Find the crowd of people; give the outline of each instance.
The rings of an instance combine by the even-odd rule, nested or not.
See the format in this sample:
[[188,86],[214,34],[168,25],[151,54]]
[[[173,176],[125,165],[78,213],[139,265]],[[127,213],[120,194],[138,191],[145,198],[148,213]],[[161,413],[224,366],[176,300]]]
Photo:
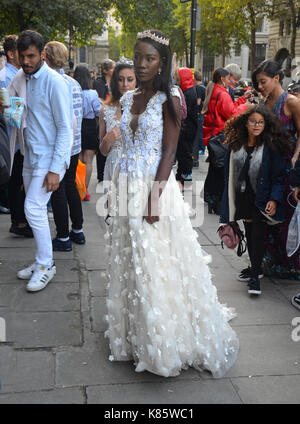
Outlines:
[[[0,103],[1,131],[6,131],[11,156],[10,179],[0,186],[0,212],[11,214],[11,233],[35,239],[36,253],[34,262],[17,273],[18,279],[29,280],[26,289],[31,292],[43,290],[56,274],[53,251],[72,251],[72,243],[85,244],[82,204],[75,181],[79,159],[86,165],[85,202],[90,200],[89,186],[95,154],[98,182],[104,182],[104,191],[107,196],[107,229],[109,289],[107,303],[108,336],[111,351],[110,360],[134,360],[137,373],[146,370],[165,377],[178,375],[182,369],[192,366],[198,370],[208,369],[214,377],[222,377],[236,360],[240,342],[228,323],[235,315],[234,311],[219,303],[208,264],[211,259],[201,248],[191,224],[182,193],[191,188],[193,167],[199,167],[199,158],[216,135],[226,148],[222,166],[215,167],[211,149],[207,157],[209,165],[204,187],[204,199],[208,206],[208,213],[220,214],[220,227],[236,221],[243,221],[250,263],[238,276],[238,280],[248,283],[248,294],[259,296],[262,292],[260,282],[264,275],[300,280],[300,246],[289,256],[286,249],[292,217],[299,211],[300,189],[300,102],[297,96],[299,87],[295,83],[289,92],[282,89],[283,72],[274,60],[265,60],[252,73],[253,87],[237,97],[236,87],[241,77],[241,70],[235,63],[216,69],[207,87],[203,84],[200,72],[184,67],[177,67],[172,56],[168,38],[158,30],[148,30],[137,34],[133,60],[122,58],[116,63],[108,58],[101,65],[101,77],[97,78],[84,66],[77,66],[71,77],[63,71],[69,55],[64,44],[53,40],[45,44],[42,35],[27,29],[18,36],[12,35],[5,37],[3,45],[8,62],[0,72],[0,88],[7,88],[11,97],[23,98],[24,111],[20,124],[16,125],[11,121],[4,124],[6,104]],[[47,212],[51,201],[57,236],[52,241]],[[122,214],[124,179],[126,179],[127,213]],[[300,310],[300,293],[291,299],[294,306]],[[109,195],[115,190],[119,191],[112,206]],[[259,104],[254,104],[254,88],[259,96]],[[176,174],[171,170],[177,164]]]

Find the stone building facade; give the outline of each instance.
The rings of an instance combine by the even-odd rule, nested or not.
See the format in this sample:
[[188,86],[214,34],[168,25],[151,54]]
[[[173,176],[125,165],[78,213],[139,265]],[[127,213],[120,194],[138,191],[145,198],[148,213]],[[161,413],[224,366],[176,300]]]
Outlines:
[[106,30],[100,35],[95,35],[92,37],[93,45],[77,47],[75,46],[71,52],[71,59],[74,64],[74,70],[77,65],[85,65],[91,70],[95,71],[96,73],[100,72],[100,65],[103,61],[109,57],[109,52],[108,31]]
[[290,19],[271,21],[270,24],[269,36],[268,45],[268,57],[277,60],[280,64],[285,73],[287,78],[291,80],[298,80],[300,77],[300,15],[297,21],[297,29],[295,47],[295,58],[291,58],[291,23]]

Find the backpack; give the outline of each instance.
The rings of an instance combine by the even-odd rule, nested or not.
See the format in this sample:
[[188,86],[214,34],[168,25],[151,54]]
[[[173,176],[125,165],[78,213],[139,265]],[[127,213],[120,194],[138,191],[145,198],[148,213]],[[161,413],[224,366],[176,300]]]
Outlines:
[[9,181],[10,175],[11,160],[10,158],[9,141],[5,122],[2,116],[0,116],[0,185],[4,185]]
[[221,240],[221,245],[224,250],[224,243],[226,247],[230,249],[235,249],[238,245],[237,254],[240,257],[246,250],[246,244],[245,237],[243,232],[240,228],[237,222],[234,221],[219,227],[217,232]]

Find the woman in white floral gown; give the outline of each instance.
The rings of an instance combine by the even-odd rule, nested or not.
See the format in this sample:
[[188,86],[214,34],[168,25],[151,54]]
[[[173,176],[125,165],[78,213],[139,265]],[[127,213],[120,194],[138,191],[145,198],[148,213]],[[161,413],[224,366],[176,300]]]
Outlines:
[[172,170],[179,132],[181,111],[179,91],[170,85],[171,55],[168,41],[163,34],[154,29],[138,34],[134,60],[140,88],[125,94],[121,100],[123,113],[120,126],[123,140],[122,156],[113,178],[115,188],[110,195],[115,198],[113,219],[106,236],[109,248],[109,261],[108,266],[109,290],[107,303],[108,313],[108,328],[106,335],[109,339],[111,354],[109,359],[113,361],[134,361],[136,372],[147,371],[166,377],[179,375],[180,371],[190,366],[200,370],[208,369],[216,379],[223,376],[236,360],[239,347],[238,339],[227,321],[235,316],[233,311],[219,303],[208,265],[210,259],[202,249],[197,240],[197,235],[192,226]]

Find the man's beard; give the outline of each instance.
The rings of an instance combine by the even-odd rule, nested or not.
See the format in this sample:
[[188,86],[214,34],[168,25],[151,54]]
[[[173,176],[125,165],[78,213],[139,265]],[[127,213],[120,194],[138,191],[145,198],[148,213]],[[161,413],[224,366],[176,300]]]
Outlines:
[[29,75],[33,75],[34,74],[40,69],[43,64],[43,59],[41,58],[39,62],[37,64],[33,72],[26,72],[26,71],[22,65],[22,68],[25,74]]

